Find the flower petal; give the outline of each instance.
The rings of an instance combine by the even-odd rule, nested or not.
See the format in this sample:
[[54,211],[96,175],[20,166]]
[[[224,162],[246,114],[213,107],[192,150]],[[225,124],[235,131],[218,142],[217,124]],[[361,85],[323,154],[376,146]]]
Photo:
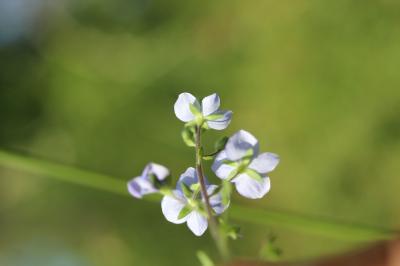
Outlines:
[[154,193],[158,191],[148,179],[144,178],[141,176],[133,178],[131,181],[128,182],[127,187],[129,192],[133,197],[140,198],[147,194]]
[[236,177],[233,181],[235,183],[236,189],[238,193],[245,197],[252,199],[258,199],[263,197],[270,189],[270,179],[267,177],[263,177],[262,182],[252,178],[246,174],[244,173]]
[[259,155],[255,158],[253,160],[248,167],[256,171],[261,174],[266,174],[274,170],[278,164],[279,162],[279,156],[276,154],[266,152],[268,153],[263,153]]
[[191,167],[189,167],[180,177],[177,183],[176,188],[176,189],[181,190],[181,184],[182,182],[188,186],[189,187],[193,184],[194,184],[198,183],[198,179],[197,174],[195,168]]
[[206,187],[207,195],[211,196],[218,188],[218,186],[213,184],[209,185],[206,185]]
[[208,96],[202,99],[202,110],[203,116],[207,116],[215,112],[219,109],[220,105],[220,99],[218,95],[219,94],[214,93],[214,94]]
[[165,167],[159,164],[154,163],[150,163],[145,167],[149,167],[149,172],[150,174],[154,174],[157,178],[160,181],[164,180],[170,174],[169,170]]
[[184,122],[188,122],[194,120],[195,118],[194,114],[191,112],[190,107],[191,104],[198,104],[197,100],[192,94],[188,93],[181,93],[178,97],[177,101],[175,102],[174,109],[177,118]]
[[161,202],[162,213],[168,221],[172,223],[179,224],[183,223],[187,220],[188,216],[185,217],[181,219],[177,219],[181,211],[184,207],[186,203],[186,202],[181,192],[175,190],[174,192],[173,190],[174,196],[164,196]]
[[208,223],[206,217],[203,216],[203,215],[196,211],[192,211],[187,217],[187,225],[192,232],[197,236],[201,236],[206,230],[208,226]]
[[227,208],[229,206],[229,202],[226,206],[222,202],[222,197],[221,193],[217,193],[213,195],[212,195],[218,187],[219,186],[214,185],[210,185],[207,190],[208,195],[210,195],[209,201],[210,199],[210,204],[212,208],[215,212],[216,214],[220,214],[224,212]]
[[226,154],[228,159],[232,161],[235,161],[240,159],[248,155],[249,151],[251,151],[253,156],[257,156],[259,148],[257,139],[251,134],[248,132],[244,130],[239,130],[239,131],[229,138],[229,139],[225,147]]
[[[209,120],[206,116],[207,124],[211,129],[220,130],[226,129],[229,125],[231,121],[232,117],[232,111],[218,111],[216,112],[209,117],[211,117]],[[217,118],[212,118],[212,115],[213,116],[217,116]]]
[[233,171],[237,168],[233,165],[227,164],[225,163],[228,159],[225,151],[221,151],[216,157],[212,166],[212,169],[218,178],[225,179],[229,177],[232,171]]

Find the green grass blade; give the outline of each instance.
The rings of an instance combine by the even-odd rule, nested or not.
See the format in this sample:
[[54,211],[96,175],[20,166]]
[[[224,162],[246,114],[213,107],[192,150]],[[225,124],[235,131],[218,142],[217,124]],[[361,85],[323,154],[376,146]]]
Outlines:
[[46,161],[30,157],[14,154],[0,150],[0,165],[17,170],[52,178],[80,185],[103,190],[123,195],[129,195],[126,186],[125,182],[116,178],[79,169],[72,167]]
[[[234,219],[262,226],[274,226],[296,231],[329,237],[337,239],[356,241],[372,241],[386,239],[390,239],[399,236],[399,232],[394,230],[385,229],[356,224],[350,224],[330,220],[311,217],[284,212],[253,208],[236,204],[230,207],[230,216]],[[24,172],[56,179],[67,182],[115,193],[120,195],[129,196],[126,186],[126,182],[117,178],[71,167],[35,158],[20,155],[0,150],[0,166],[1,166]],[[158,197],[148,197],[145,199],[153,201]]]
[[353,224],[307,216],[278,211],[258,209],[237,205],[232,205],[230,212],[231,217],[243,221],[259,225],[274,226],[300,232],[324,236],[337,239],[352,241],[373,241],[378,240],[391,239],[399,235],[399,232],[392,230],[357,224]]

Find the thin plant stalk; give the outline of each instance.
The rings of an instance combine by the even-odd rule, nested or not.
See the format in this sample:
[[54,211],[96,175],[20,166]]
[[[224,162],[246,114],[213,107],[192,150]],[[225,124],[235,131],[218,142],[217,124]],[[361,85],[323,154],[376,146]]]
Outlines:
[[226,238],[222,234],[220,229],[216,218],[213,214],[213,210],[210,203],[209,196],[207,192],[205,178],[203,169],[202,158],[201,127],[197,126],[196,129],[195,141],[196,143],[195,147],[196,153],[196,169],[199,180],[202,196],[204,200],[206,208],[210,231],[211,235],[213,238],[220,254],[223,260],[225,261],[229,259],[229,250],[227,244]]

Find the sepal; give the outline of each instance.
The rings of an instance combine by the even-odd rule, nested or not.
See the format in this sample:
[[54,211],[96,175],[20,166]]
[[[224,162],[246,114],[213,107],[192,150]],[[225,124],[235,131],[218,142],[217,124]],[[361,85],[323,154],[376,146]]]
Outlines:
[[195,131],[194,127],[186,124],[181,133],[182,138],[185,144],[189,147],[194,147],[196,146],[195,139]]

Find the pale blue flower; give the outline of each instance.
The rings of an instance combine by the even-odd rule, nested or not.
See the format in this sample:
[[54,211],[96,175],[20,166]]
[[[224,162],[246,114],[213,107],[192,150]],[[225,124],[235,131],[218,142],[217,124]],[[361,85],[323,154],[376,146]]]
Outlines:
[[[180,177],[175,189],[168,195],[164,196],[161,203],[162,212],[168,221],[176,224],[187,223],[188,228],[197,236],[201,236],[206,230],[208,226],[207,215],[205,207],[204,200],[201,195],[200,186],[196,171],[193,167],[189,167]],[[221,214],[227,207],[227,205],[223,205],[221,195],[217,192],[218,186],[206,183],[207,194],[209,195],[210,204],[216,215]]]
[[142,198],[144,195],[158,192],[160,187],[169,175],[169,170],[165,167],[161,165],[154,163],[147,164],[142,173],[141,176],[136,177],[129,181],[127,185],[129,191],[131,195],[137,198]]
[[220,100],[219,96],[215,93],[204,98],[201,104],[199,102],[192,94],[188,93],[181,93],[178,98],[174,106],[174,110],[177,118],[184,122],[188,123],[192,122],[198,125],[206,124],[210,128],[218,130],[222,130],[228,127],[232,117],[232,111],[227,111],[219,110],[220,104]]
[[224,150],[217,155],[213,164],[212,169],[219,178],[228,180],[235,184],[236,189],[242,196],[253,199],[262,198],[270,189],[270,180],[268,176],[269,172],[273,171],[279,162],[279,156],[273,153],[263,153],[259,154],[259,147],[257,139],[251,134],[244,130],[240,130],[231,137],[229,139]]

